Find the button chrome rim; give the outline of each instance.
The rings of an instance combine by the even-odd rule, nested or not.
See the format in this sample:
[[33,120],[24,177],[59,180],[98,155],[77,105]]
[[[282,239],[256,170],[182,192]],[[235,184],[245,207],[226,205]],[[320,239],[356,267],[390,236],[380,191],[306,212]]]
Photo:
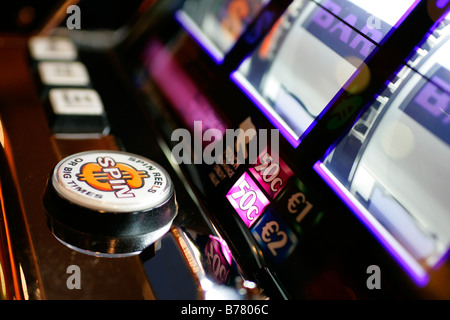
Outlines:
[[47,224],[54,236],[63,244],[79,252],[101,257],[124,257],[138,254],[153,244],[169,231],[177,214],[177,205],[173,184],[167,172],[158,164],[144,157],[121,151],[100,150],[83,152],[72,155],[60,161],[49,178],[43,197],[43,203],[46,209]]

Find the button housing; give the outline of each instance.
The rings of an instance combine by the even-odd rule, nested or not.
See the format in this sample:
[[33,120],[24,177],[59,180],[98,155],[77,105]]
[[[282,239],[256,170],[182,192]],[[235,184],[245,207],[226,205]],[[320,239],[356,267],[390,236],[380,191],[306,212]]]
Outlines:
[[162,237],[170,228],[177,211],[173,184],[168,174],[162,167],[150,160],[133,154],[117,151],[90,151],[72,155],[59,162],[48,181],[43,201],[47,211],[47,222],[52,232],[61,242],[82,252],[98,256],[119,257],[138,254]]
[[48,98],[46,102],[46,111],[49,124],[52,129],[53,133],[92,133],[107,134],[109,131],[109,126],[101,97],[100,97],[96,90],[84,88],[54,88],[49,91]]

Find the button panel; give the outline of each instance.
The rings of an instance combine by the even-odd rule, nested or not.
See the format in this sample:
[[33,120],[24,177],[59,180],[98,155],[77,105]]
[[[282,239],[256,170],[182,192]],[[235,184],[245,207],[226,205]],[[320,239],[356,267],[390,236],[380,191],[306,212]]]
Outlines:
[[78,52],[73,42],[68,38],[53,36],[46,37],[42,36],[30,38],[29,45],[30,56],[36,67],[35,73],[50,127],[55,134],[100,134],[105,135],[109,134],[109,125],[102,99],[96,90],[92,88],[90,76],[85,64],[77,60]]
[[309,193],[305,186],[294,174],[291,168],[275,152],[272,156],[266,147],[258,157],[255,164],[251,165],[240,177],[229,190],[226,196],[236,212],[250,231],[268,260],[279,264],[284,262],[298,246],[300,239],[319,222],[323,215],[311,201]]

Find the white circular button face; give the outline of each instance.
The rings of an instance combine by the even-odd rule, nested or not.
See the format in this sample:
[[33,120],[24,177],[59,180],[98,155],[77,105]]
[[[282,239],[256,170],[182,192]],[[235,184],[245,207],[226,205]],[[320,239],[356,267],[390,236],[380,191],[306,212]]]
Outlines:
[[146,158],[132,154],[118,151],[91,151],[72,155],[59,162],[54,171],[52,178],[52,182],[55,189],[60,196],[71,202],[93,210],[109,212],[129,212],[149,210],[157,207],[166,202],[173,195],[173,187],[170,177],[164,169],[154,162]]

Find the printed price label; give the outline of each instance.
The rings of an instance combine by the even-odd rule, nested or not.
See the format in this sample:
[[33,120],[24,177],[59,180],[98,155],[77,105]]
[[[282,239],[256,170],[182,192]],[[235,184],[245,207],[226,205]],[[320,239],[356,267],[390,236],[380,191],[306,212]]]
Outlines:
[[275,157],[268,153],[267,148],[260,155],[257,160],[257,165],[250,169],[250,171],[257,180],[268,194],[274,199],[285,187],[287,181],[293,174],[292,170],[287,166],[281,158]]
[[253,235],[260,245],[263,250],[277,261],[283,261],[290,255],[295,248],[298,242],[298,238],[296,236],[290,229],[284,221],[271,210],[270,209],[252,230]]
[[226,196],[229,201],[248,228],[250,227],[255,223],[257,219],[263,212],[265,208],[269,203],[269,201],[256,184],[248,174],[244,173],[230,190]]

